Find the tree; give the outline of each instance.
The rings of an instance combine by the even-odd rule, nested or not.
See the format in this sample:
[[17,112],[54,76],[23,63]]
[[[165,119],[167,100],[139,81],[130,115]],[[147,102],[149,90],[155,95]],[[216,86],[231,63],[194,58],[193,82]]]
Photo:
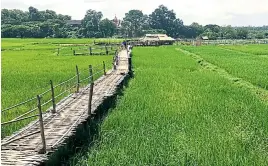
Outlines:
[[100,30],[103,35],[103,37],[111,37],[115,34],[116,30],[116,27],[114,23],[108,19],[106,19],[108,18],[104,19],[100,21],[100,25],[98,26],[100,26]]
[[85,16],[83,20],[82,21],[82,27],[83,27],[85,31],[84,30],[84,35],[88,37],[94,37],[95,34],[100,35],[97,33],[100,33],[99,22],[100,24],[101,19],[103,16],[101,12],[96,12],[98,11],[92,10],[91,9],[87,11]]
[[192,37],[194,37],[194,38],[198,36],[204,32],[204,30],[203,26],[195,22],[193,22],[189,27],[191,28],[193,32]]
[[57,15],[55,11],[50,10],[46,10],[44,16],[45,20],[52,19],[57,19]]
[[1,12],[1,23],[4,24],[9,24],[18,25],[22,23],[23,22],[29,21],[28,20],[28,13],[17,9],[10,10],[6,9],[2,9]]
[[209,31],[217,33],[219,33],[221,28],[220,27],[219,25],[213,24],[209,24],[205,26],[204,29],[205,31]]
[[264,33],[260,32],[259,31],[256,35],[256,38],[259,39],[263,39],[264,37]]
[[268,32],[265,32],[264,34],[265,38],[268,38]]
[[156,29],[164,29],[167,33],[168,35],[173,36],[178,36],[182,31],[183,24],[182,20],[178,19],[176,19],[176,15],[173,10],[169,10],[166,6],[162,5],[161,5],[151,13],[149,17],[150,17],[150,24],[151,28]]
[[179,19],[175,19],[173,22],[173,27],[170,28],[172,33],[171,36],[175,37],[176,38],[182,36],[183,36],[184,27],[183,22],[183,21]]
[[131,27],[131,23],[128,21],[123,21],[121,27],[121,29],[120,30],[122,35],[126,37],[129,37],[133,36]]
[[221,37],[227,39],[233,39],[237,38],[237,33],[235,29],[229,25],[225,27],[221,27]]
[[127,13],[126,13],[124,18],[123,21],[127,21],[130,25],[129,27],[132,32],[130,33],[134,36],[129,36],[132,37],[136,37],[141,35],[142,33],[142,27],[144,19],[146,19],[143,14],[142,11],[138,10],[131,10]]
[[249,31],[245,28],[237,28],[236,32],[237,30],[237,37],[240,39],[246,39],[248,35]]
[[28,10],[29,10],[29,17],[30,21],[40,21],[41,20],[41,16],[38,10],[39,9],[33,8],[35,7],[30,6]]
[[59,14],[58,17],[59,20],[64,20],[62,21],[71,20],[71,16]]
[[148,15],[144,14],[141,22],[142,30],[149,30],[151,28],[150,25],[150,19]]
[[145,15],[142,11],[133,9],[126,13],[121,25],[120,29],[116,28],[113,22],[107,19],[102,19],[102,13],[94,10],[88,10],[85,15],[80,26],[72,26],[68,23],[71,18],[71,16],[59,14],[52,10],[44,10],[40,11],[36,8],[29,6],[28,11],[24,11],[16,9],[1,9],[1,33],[2,37],[34,37],[38,38],[45,37],[56,37],[63,38],[70,37],[74,38],[91,37],[110,37],[117,33],[118,30],[122,36],[129,37],[138,37],[147,33],[164,33],[172,37],[179,37],[194,38],[202,35],[206,35],[211,39],[224,38],[229,39],[264,38],[268,38],[268,26],[263,26],[257,27],[251,26],[243,27],[219,26],[215,24],[209,24],[203,27],[203,26],[195,22],[190,25],[183,25],[183,21],[176,17],[175,11],[169,9],[163,5],[159,5],[150,15]]

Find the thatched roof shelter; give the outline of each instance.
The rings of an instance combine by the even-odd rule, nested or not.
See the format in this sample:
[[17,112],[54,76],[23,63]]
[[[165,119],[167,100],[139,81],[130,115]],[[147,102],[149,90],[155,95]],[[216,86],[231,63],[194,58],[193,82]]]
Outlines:
[[142,38],[141,37],[140,41],[174,41],[176,40],[170,37],[165,34],[147,34]]

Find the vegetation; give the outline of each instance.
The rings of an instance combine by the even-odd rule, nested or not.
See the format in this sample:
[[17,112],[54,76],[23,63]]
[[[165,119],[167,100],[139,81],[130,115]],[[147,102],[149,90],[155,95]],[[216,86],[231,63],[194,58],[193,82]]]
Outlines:
[[236,27],[226,26],[222,27],[214,24],[209,24],[204,26],[194,22],[190,25],[184,25],[182,20],[177,17],[175,12],[163,5],[158,6],[151,14],[144,14],[142,11],[134,9],[126,13],[120,26],[115,25],[113,21],[103,17],[102,12],[89,9],[86,13],[80,24],[73,25],[69,24],[71,17],[67,15],[58,14],[54,11],[50,10],[41,11],[31,6],[27,11],[23,11],[16,9],[10,10],[6,9],[2,9],[1,14],[1,22],[2,26],[1,35],[5,38],[13,38],[17,37],[22,38],[42,38],[46,37],[55,38],[97,38],[118,36],[123,37],[139,37],[147,33],[165,33],[175,38],[195,38],[199,36],[207,36],[211,39],[223,38],[224,39],[244,39],[248,38],[253,39],[262,39],[268,37],[268,26],[256,27]]
[[[65,47],[61,47],[67,55],[63,57],[64,53],[57,57],[57,49],[59,46],[52,43],[83,43],[88,44],[88,40],[79,40],[81,39],[73,40],[45,39],[41,40],[35,39],[4,39],[2,42],[2,61],[2,84],[1,99],[2,110],[6,108],[24,101],[44,92],[50,88],[50,80],[52,80],[55,85],[67,80],[76,75],[76,70],[75,66],[77,65],[81,74],[79,78],[83,79],[89,76],[88,69],[90,64],[94,66],[100,66],[95,68],[97,70],[102,70],[102,62],[106,61],[107,67],[111,68],[112,56],[73,56],[71,48],[74,46]],[[1,114],[2,115],[1,120],[4,122],[11,120],[23,113],[28,111],[36,106],[37,100],[33,100],[32,102]],[[10,126],[2,127],[2,132],[1,136],[3,137],[13,132],[31,121],[29,119],[28,121],[20,122]],[[69,85],[63,86],[55,90],[55,95],[57,95],[68,87],[75,84],[77,80],[75,77]],[[43,102],[47,101],[51,98],[51,94],[49,93],[43,97]],[[75,88],[59,97],[57,102],[71,92],[74,92]],[[95,79],[102,74],[101,73],[95,77]],[[86,84],[88,81],[86,80],[82,83]],[[44,107],[44,112],[47,107]],[[86,49],[89,47],[83,47]],[[51,106],[50,102],[48,105]]]
[[[268,60],[267,56],[261,56],[255,55],[248,53],[247,54],[235,51],[223,49],[219,49],[219,47],[211,46],[204,46],[196,48],[192,47],[183,46],[182,48],[199,55],[209,62],[210,62],[224,69],[231,74],[238,77],[250,82],[257,86],[268,89],[268,70],[264,70],[268,67]],[[253,53],[256,53],[265,52],[266,48],[262,45],[251,45],[250,47]],[[239,46],[235,47],[234,46],[230,48],[235,48],[242,49]],[[244,52],[248,51],[244,48]]]
[[133,61],[135,68],[135,77],[130,83],[129,88],[125,90],[124,96],[119,100],[118,105],[109,115],[100,128],[100,137],[95,141],[95,145],[86,154],[78,153],[70,162],[71,165],[268,165],[267,143],[266,139],[268,135],[268,118],[267,106],[259,100],[247,90],[242,87],[239,87],[212,71],[202,68],[189,56],[178,51],[173,47],[161,47],[159,48],[135,48],[133,54]]
[[234,50],[240,52],[248,53],[256,55],[268,55],[268,49],[267,45],[257,45],[259,46],[253,45],[237,45],[233,46],[225,46],[223,47],[229,49]]

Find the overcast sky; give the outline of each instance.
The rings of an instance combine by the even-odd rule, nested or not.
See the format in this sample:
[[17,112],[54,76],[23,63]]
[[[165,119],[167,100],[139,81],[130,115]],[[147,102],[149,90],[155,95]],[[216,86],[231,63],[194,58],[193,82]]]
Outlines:
[[116,15],[120,19],[124,17],[125,13],[132,9],[137,9],[142,10],[144,14],[149,14],[157,7],[162,4],[175,11],[177,17],[183,20],[184,24],[188,25],[193,22],[197,22],[204,25],[211,23],[222,25],[244,26],[249,25],[255,26],[268,25],[268,0],[1,0],[1,8],[28,10],[29,5],[41,10],[50,9],[62,14],[66,14],[72,16],[72,19],[82,19],[88,9],[92,9],[103,12],[104,17],[111,19]]

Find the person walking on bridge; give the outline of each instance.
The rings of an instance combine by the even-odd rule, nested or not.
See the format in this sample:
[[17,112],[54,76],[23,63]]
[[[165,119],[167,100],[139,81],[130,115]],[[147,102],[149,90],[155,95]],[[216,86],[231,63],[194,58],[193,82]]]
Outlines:
[[123,44],[124,48],[127,49],[127,42],[124,40],[122,44]]

